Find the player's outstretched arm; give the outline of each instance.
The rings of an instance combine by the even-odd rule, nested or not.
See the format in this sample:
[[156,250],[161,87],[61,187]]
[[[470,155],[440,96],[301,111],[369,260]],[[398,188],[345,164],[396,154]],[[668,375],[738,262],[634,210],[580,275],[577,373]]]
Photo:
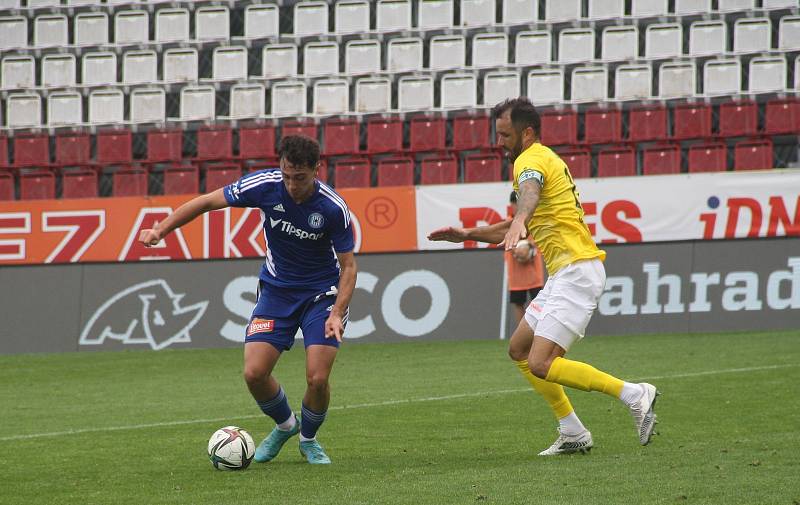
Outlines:
[[325,323],[325,334],[326,338],[335,338],[341,343],[344,330],[344,317],[346,313],[353,294],[356,282],[357,272],[356,262],[354,258],[354,253],[351,251],[344,253],[336,253],[340,268],[340,277],[337,292],[336,300],[330,314]]
[[490,225],[472,228],[466,228],[446,227],[435,230],[430,233],[427,238],[432,241],[446,241],[458,243],[468,240],[491,243],[496,244],[503,240],[511,221],[503,221]]
[[516,213],[504,237],[499,241],[501,246],[508,250],[512,250],[517,244],[521,240],[526,238],[528,233],[527,224],[533,216],[535,210],[539,202],[541,188],[538,182],[534,178],[529,178],[519,184],[517,207]]
[[221,188],[212,192],[197,197],[185,203],[179,207],[163,221],[157,224],[151,229],[145,229],[140,232],[139,241],[148,247],[156,245],[166,236],[175,229],[178,228],[191,221],[203,213],[222,208],[227,207],[228,203]]

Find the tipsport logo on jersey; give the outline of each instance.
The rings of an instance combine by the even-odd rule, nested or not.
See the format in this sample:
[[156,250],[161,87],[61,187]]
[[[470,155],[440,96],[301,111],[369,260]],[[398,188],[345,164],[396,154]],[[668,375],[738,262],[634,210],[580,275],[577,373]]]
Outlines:
[[[294,236],[302,240],[311,240],[315,241],[321,239],[324,235],[324,233],[312,233],[296,226],[288,220],[270,218],[269,219],[271,228],[276,229],[276,228],[285,233],[291,236]],[[320,214],[316,213],[309,217],[309,223],[314,216],[319,216],[319,225],[321,228],[323,219]]]

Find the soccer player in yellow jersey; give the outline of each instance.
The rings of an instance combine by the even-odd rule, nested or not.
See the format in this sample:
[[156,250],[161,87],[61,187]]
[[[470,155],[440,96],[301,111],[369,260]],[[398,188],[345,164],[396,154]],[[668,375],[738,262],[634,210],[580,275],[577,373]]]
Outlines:
[[498,143],[514,163],[514,188],[518,194],[517,212],[513,220],[470,229],[447,227],[430,232],[429,239],[456,242],[474,240],[499,244],[508,251],[530,234],[542,253],[549,275],[544,287],[531,303],[510,340],[509,355],[524,376],[549,404],[559,422],[559,435],[553,445],[538,454],[549,455],[589,451],[594,444],[591,434],[580,421],[564,391],[563,386],[589,391],[598,391],[619,399],[628,406],[635,422],[640,444],[647,445],[651,438],[656,418],[654,408],[658,392],[652,384],[625,382],[588,364],[564,358],[572,345],[582,337],[604,288],[606,277],[603,262],[606,254],[596,246],[584,221],[578,192],[565,162],[540,142],[540,116],[528,99],[522,97],[501,102],[493,109]]

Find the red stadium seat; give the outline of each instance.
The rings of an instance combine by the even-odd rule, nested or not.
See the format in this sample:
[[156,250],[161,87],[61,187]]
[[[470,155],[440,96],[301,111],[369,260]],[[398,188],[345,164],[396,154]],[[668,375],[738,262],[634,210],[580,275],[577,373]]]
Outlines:
[[216,126],[214,127],[205,127],[197,130],[197,160],[227,160],[233,158],[233,149],[232,130],[227,126]]
[[210,192],[223,187],[239,179],[242,175],[242,171],[239,165],[232,163],[220,163],[208,165],[205,170],[205,191]]
[[62,198],[96,198],[98,195],[98,178],[96,170],[86,169],[64,171],[62,179]]
[[597,108],[587,110],[584,114],[584,142],[591,144],[602,144],[619,142],[622,137],[622,115],[620,110],[616,109]]
[[380,160],[377,165],[377,182],[378,186],[414,186],[414,162],[411,158],[403,157],[391,157]]
[[12,173],[8,172],[9,171],[0,170],[0,201],[14,200],[15,198],[14,179]]
[[457,150],[479,149],[488,147],[492,145],[490,137],[489,118],[486,116],[460,115],[453,118],[453,148]]
[[96,162],[103,166],[111,164],[129,164],[133,161],[132,148],[132,133],[127,130],[106,130],[100,131],[96,134]]
[[566,145],[572,145],[577,143],[578,115],[576,111],[572,110],[548,110],[541,113],[541,137],[542,143],[549,146]]
[[324,145],[324,154],[329,156],[332,155],[355,154],[359,152],[360,138],[360,125],[355,119],[333,119],[325,122],[323,127]]
[[692,145],[688,148],[688,173],[706,172],[727,171],[727,146],[721,142],[710,142]]
[[291,135],[304,135],[318,141],[318,129],[316,124],[312,121],[285,120],[281,126],[281,136],[283,137]]
[[570,173],[574,179],[591,177],[591,152],[587,149],[571,148],[569,149],[558,150],[558,154],[567,165]]
[[420,184],[456,184],[458,177],[458,161],[456,157],[452,155],[437,155],[429,157],[423,159],[420,164]]
[[275,149],[276,141],[275,127],[271,125],[266,125],[250,124],[239,129],[239,159],[269,159],[275,157],[276,153]]
[[501,181],[501,175],[502,159],[500,155],[496,153],[475,153],[466,156],[464,163],[464,182],[492,182]]
[[711,136],[712,113],[711,106],[704,104],[694,103],[696,104],[682,104],[676,105],[673,111],[673,138],[677,140],[697,138],[707,138]]
[[681,150],[679,145],[673,144],[662,144],[645,148],[643,152],[643,158],[642,173],[645,175],[670,174],[676,174],[681,172]]
[[24,167],[33,167],[44,168],[50,165],[49,135],[43,134],[19,134],[14,137],[14,166],[19,168]]
[[665,108],[660,106],[644,106],[633,108],[629,111],[628,134],[628,140],[632,142],[659,140],[667,139],[668,135],[667,112]]
[[756,139],[737,142],[734,147],[734,170],[749,170],[770,169],[774,168],[773,159],[773,145],[771,141],[767,139]]
[[722,103],[719,109],[719,135],[724,137],[749,136],[756,134],[758,127],[758,107],[756,103],[748,100],[749,101],[734,101]]
[[183,134],[182,130],[174,129],[156,129],[147,132],[147,157],[145,162],[150,164],[166,162],[176,162],[182,160],[183,144]]
[[427,151],[439,151],[445,149],[446,137],[446,124],[444,118],[433,118],[425,116],[417,116],[410,119],[410,150],[414,152]]
[[60,167],[71,166],[83,166],[91,163],[91,140],[88,133],[69,133],[57,135],[55,139],[55,164]]
[[8,146],[8,137],[4,135],[0,134],[0,167],[9,167]]
[[371,166],[369,160],[365,158],[344,158],[336,161],[335,166],[334,176],[335,188],[365,187],[369,187],[371,180]]
[[148,193],[148,172],[143,168],[136,166],[125,166],[113,172],[112,179],[112,195],[115,197],[138,196],[146,196]]
[[319,167],[317,177],[318,180],[327,183],[330,181],[330,169],[329,164],[327,159],[321,158],[319,163]]
[[636,153],[632,147],[624,146],[617,146],[603,149],[598,154],[597,177],[626,176],[632,176],[637,175],[636,166]]
[[24,172],[20,174],[20,200],[55,199],[55,174],[49,170],[34,170],[29,172]]
[[403,123],[401,119],[397,118],[372,118],[367,121],[367,151],[371,154],[376,153],[401,152],[403,148]]
[[199,193],[199,172],[197,166],[193,165],[173,165],[167,167],[163,172],[163,189],[165,195],[186,194],[194,194]]
[[767,102],[765,110],[765,133],[770,135],[779,134],[800,134],[800,101],[793,99],[777,99]]
[[244,168],[244,173],[250,173],[256,171],[268,169],[273,170],[279,168],[279,158],[273,156],[272,158],[252,163],[246,164]]

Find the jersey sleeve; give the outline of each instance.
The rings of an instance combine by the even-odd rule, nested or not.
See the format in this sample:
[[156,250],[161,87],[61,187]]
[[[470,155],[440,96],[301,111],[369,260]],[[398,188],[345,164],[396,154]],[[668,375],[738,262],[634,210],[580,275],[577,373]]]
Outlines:
[[281,180],[280,172],[272,170],[265,170],[249,173],[235,182],[224,187],[223,192],[228,204],[233,207],[258,207],[267,193],[272,190],[276,182]]
[[343,253],[353,251],[354,247],[354,236],[352,222],[349,209],[345,206],[343,209],[338,207],[331,217],[329,231],[334,250],[338,253]]

